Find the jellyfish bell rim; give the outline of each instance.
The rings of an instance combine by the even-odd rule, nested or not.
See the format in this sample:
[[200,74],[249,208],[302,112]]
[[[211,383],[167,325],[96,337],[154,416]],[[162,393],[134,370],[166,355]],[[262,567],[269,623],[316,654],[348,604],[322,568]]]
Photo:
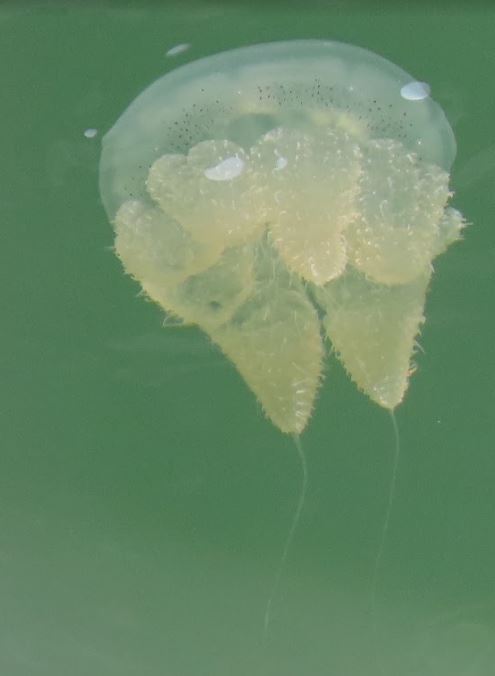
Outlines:
[[[419,100],[405,99],[400,89],[417,79],[388,59],[365,48],[338,41],[303,39],[254,44],[224,51],[198,59],[172,69],[146,87],[129,105],[103,138],[100,166],[100,192],[103,204],[111,221],[126,196],[146,198],[143,188],[146,172],[152,162],[163,154],[173,152],[169,141],[162,141],[166,128],[170,138],[182,106],[183,112],[196,101],[215,100],[219,104],[226,100],[226,108],[234,106],[236,113],[245,108],[247,116],[256,108],[255,89],[259,82],[283,82],[283,74],[289,82],[297,78],[306,86],[306,80],[320,78],[330,89],[333,83],[340,87],[344,81],[351,96],[374,96],[380,102],[386,89],[387,105],[402,115],[409,115],[410,137],[414,142],[403,141],[407,148],[423,156],[425,161],[436,164],[449,171],[456,155],[456,143],[453,131],[441,106],[429,96]],[[371,75],[375,77],[381,91],[365,91]],[[122,185],[125,178],[135,172],[132,183],[140,194],[133,194],[133,189]],[[209,136],[219,138],[222,128]],[[222,116],[220,112],[215,117],[215,126]]]

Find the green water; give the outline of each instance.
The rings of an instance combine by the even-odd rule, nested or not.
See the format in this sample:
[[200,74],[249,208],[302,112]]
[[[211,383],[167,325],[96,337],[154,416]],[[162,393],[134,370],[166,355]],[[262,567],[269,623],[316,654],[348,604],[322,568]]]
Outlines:
[[[2,271],[3,293],[0,510],[0,675],[11,676],[489,676],[495,675],[494,307],[495,127],[495,10],[487,3],[448,3],[440,10],[425,3],[268,2],[4,4],[0,7]],[[372,49],[428,83],[452,123],[460,147],[453,173],[454,204],[471,221],[464,240],[439,259],[428,300],[419,365],[405,402],[397,411],[402,448],[396,497],[379,582],[375,631],[369,613],[369,584],[386,505],[393,449],[393,431],[389,416],[358,393],[333,358],[312,422],[302,440],[308,459],[310,482],[304,511],[281,581],[268,638],[263,642],[263,614],[298,495],[301,474],[294,445],[269,424],[234,368],[194,329],[162,328],[161,311],[138,296],[138,286],[124,275],[111,250],[113,236],[100,201],[97,184],[101,136],[144,87],[172,67],[229,48],[274,40],[311,37],[340,40]],[[189,51],[170,59],[165,51],[180,43],[191,43]],[[83,136],[87,128],[99,129],[95,139]]]

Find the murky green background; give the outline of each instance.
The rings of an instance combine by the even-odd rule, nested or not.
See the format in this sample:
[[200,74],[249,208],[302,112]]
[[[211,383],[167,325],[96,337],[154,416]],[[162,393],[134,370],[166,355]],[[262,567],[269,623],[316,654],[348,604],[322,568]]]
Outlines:
[[[143,2],[1,4],[0,11],[0,164],[2,311],[0,466],[0,675],[15,676],[488,676],[495,675],[495,433],[494,429],[495,9],[488,3],[435,3],[269,2]],[[318,37],[345,41],[374,50],[428,83],[453,124],[460,148],[453,175],[454,203],[472,223],[463,241],[438,260],[428,305],[418,369],[406,400],[397,412],[402,448],[397,494],[379,582],[376,632],[370,617],[368,588],[387,498],[394,435],[389,416],[357,392],[334,359],[329,359],[328,376],[313,419],[302,440],[309,462],[310,485],[304,513],[284,572],[268,638],[262,642],[264,609],[299,491],[300,471],[294,446],[264,419],[254,398],[230,364],[194,329],[163,328],[161,311],[138,296],[138,286],[124,276],[111,250],[112,233],[100,202],[97,185],[100,138],[143,87],[178,64],[236,46],[297,37]],[[182,56],[166,58],[166,50],[183,41],[193,46]],[[98,128],[98,137],[86,139],[84,129]]]

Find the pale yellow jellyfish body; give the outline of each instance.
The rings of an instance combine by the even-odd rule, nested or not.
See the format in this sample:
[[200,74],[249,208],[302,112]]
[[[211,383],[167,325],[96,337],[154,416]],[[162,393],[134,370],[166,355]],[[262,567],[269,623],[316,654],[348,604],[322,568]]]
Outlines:
[[284,432],[300,434],[309,420],[322,377],[325,335],[356,385],[378,404],[392,411],[403,399],[409,381],[416,338],[424,318],[424,304],[434,259],[459,237],[464,223],[461,213],[450,207],[449,173],[456,151],[454,135],[440,107],[429,96],[429,88],[383,58],[356,47],[333,42],[295,41],[242,48],[190,63],[160,78],[134,101],[104,138],[100,172],[101,196],[116,233],[115,249],[125,269],[164,310],[200,327],[233,362],[273,423]]

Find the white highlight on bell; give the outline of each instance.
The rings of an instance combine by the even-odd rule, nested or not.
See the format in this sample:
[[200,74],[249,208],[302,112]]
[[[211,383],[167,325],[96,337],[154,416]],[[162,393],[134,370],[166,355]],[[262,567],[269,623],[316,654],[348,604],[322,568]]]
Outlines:
[[181,43],[169,49],[166,53],[166,57],[174,57],[179,55],[182,54],[190,49],[191,45],[188,43]]
[[89,128],[84,131],[84,136],[89,139],[91,139],[97,136],[98,132],[99,131],[95,128]]
[[418,101],[423,100],[429,97],[431,92],[431,88],[429,84],[425,82],[416,81],[412,81],[401,88],[400,93],[403,98],[410,101]]
[[244,161],[236,155],[225,159],[215,166],[207,168],[204,172],[204,175],[209,179],[215,181],[227,181],[238,177],[243,172],[245,165]]

